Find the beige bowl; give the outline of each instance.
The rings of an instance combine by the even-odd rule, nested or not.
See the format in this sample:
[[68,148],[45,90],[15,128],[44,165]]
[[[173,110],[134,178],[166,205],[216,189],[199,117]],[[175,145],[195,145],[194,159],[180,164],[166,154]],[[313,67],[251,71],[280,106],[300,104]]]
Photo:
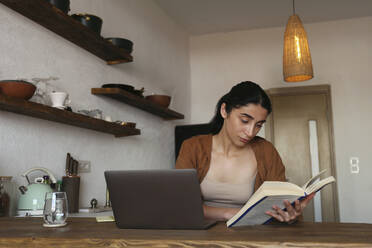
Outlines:
[[171,97],[167,95],[149,95],[145,97],[148,100],[156,104],[161,105],[161,106],[166,108],[170,105]]
[[27,100],[31,98],[34,95],[36,88],[33,84],[25,81],[19,80],[2,80],[4,81],[0,81],[0,94],[1,94],[12,97],[19,98]]

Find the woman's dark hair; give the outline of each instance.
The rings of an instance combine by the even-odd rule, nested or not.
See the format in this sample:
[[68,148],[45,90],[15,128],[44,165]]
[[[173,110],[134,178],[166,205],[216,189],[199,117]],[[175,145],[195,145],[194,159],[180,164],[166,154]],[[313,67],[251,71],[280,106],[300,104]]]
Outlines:
[[270,99],[263,89],[257,84],[253,82],[249,81],[245,81],[236,85],[226,94],[218,101],[216,108],[215,115],[210,122],[212,134],[217,134],[221,129],[223,125],[224,120],[220,112],[221,106],[224,102],[226,105],[226,112],[230,113],[233,108],[238,108],[247,105],[251,103],[260,105],[268,111],[268,114],[270,114],[272,110]]

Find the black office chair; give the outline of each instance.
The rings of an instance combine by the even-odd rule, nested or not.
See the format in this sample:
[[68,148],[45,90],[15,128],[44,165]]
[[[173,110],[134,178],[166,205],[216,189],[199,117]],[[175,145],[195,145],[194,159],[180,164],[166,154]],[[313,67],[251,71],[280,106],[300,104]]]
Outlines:
[[211,133],[212,129],[211,125],[208,123],[204,123],[206,124],[200,124],[180,125],[175,127],[175,159],[177,160],[178,155],[183,141],[193,136],[204,134],[208,134]]

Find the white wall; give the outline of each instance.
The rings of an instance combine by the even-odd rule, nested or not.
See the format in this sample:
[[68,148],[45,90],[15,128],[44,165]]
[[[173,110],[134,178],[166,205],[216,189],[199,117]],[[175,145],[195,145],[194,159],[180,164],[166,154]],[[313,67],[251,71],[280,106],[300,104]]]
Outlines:
[[[212,118],[216,101],[234,85],[241,81],[250,80],[259,83],[263,88],[286,87],[306,85],[327,84],[331,85],[334,124],[337,182],[339,194],[340,218],[342,222],[367,222],[372,223],[372,214],[370,210],[372,203],[371,193],[372,183],[370,176],[372,172],[372,163],[370,139],[372,135],[372,117],[370,109],[372,105],[370,71],[372,67],[372,34],[371,30],[372,22],[372,17],[354,19],[305,25],[308,36],[313,62],[315,78],[307,82],[295,84],[285,83],[282,78],[282,55],[284,27],[197,36],[191,38],[190,52],[191,70],[191,123],[207,122]],[[354,156],[360,158],[360,174],[350,174],[349,158]]]
[[103,19],[102,37],[123,37],[134,41],[134,62],[112,66],[108,66],[105,62],[41,26],[0,4],[0,32],[3,36],[0,40],[0,79],[30,78],[55,76],[61,78],[51,83],[57,88],[69,92],[73,110],[100,108],[115,120],[120,120],[136,122],[141,132],[140,136],[117,138],[111,135],[6,112],[0,110],[0,175],[13,176],[13,182],[24,185],[27,181],[19,176],[26,170],[32,167],[41,166],[49,169],[60,179],[64,174],[65,157],[68,151],[77,159],[91,161],[91,173],[81,174],[80,199],[80,206],[88,206],[91,198],[97,198],[100,204],[104,204],[105,196],[105,185],[103,172],[108,169],[170,168],[174,166],[174,125],[183,121],[165,121],[161,118],[125,104],[106,98],[90,95],[91,87],[99,87],[104,83],[129,83],[137,88],[145,87],[147,95],[152,92],[169,94],[173,96],[170,108],[184,114],[188,120],[190,112],[190,88],[189,43],[187,34],[170,19],[163,12],[152,0],[73,0],[71,4],[71,13],[83,12],[98,15]]

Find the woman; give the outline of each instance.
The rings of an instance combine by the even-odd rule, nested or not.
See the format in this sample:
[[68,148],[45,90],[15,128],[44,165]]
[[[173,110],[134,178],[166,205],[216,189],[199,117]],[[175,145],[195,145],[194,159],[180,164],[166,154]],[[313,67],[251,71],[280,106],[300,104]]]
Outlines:
[[[271,143],[256,135],[262,127],[271,111],[271,102],[264,90],[258,85],[247,80],[236,85],[225,95],[219,101],[216,107],[216,113],[211,122],[212,134],[195,136],[183,142],[176,164],[176,169],[195,168],[197,172],[204,201],[203,208],[205,217],[223,221],[228,220],[235,215],[264,181],[285,181],[285,169],[278,153]],[[283,211],[277,206],[273,206],[272,210],[265,213],[282,222],[292,223],[300,216],[303,210],[314,195],[312,194],[300,202],[296,201],[294,207],[287,201],[283,201],[287,211]]]

